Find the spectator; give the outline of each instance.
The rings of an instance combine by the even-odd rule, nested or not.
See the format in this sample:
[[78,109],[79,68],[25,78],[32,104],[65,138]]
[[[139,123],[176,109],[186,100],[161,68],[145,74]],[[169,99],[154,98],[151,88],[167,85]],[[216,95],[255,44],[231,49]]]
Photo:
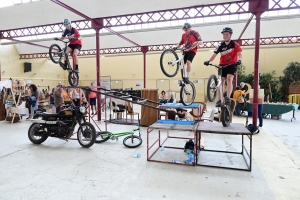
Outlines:
[[[89,95],[89,99],[92,111],[92,113],[90,114],[94,115],[94,110],[96,114],[96,93],[94,92],[90,92]],[[93,81],[91,84],[91,90],[96,91],[97,91],[97,87],[96,89],[95,84]]]
[[236,102],[235,113],[236,116],[241,116],[241,108],[240,103],[244,103],[244,101],[245,101],[243,97],[245,96],[245,93],[241,90],[240,86],[237,86],[235,91],[233,95],[233,98]]
[[160,103],[167,103],[168,98],[164,90],[162,90],[161,93],[160,97],[159,95]]
[[39,90],[38,92],[36,85],[32,84],[29,87],[31,94],[31,102],[30,115],[28,119],[31,119],[34,115],[34,111],[38,109],[39,94]]
[[60,82],[59,83],[56,88],[54,95],[54,104],[56,108],[56,113],[59,113],[60,112],[60,108],[63,101],[62,96],[62,90],[61,86],[62,86]]
[[79,88],[76,88],[73,92],[73,96],[72,98],[75,106],[80,106],[82,102],[83,98],[85,98],[84,92]]

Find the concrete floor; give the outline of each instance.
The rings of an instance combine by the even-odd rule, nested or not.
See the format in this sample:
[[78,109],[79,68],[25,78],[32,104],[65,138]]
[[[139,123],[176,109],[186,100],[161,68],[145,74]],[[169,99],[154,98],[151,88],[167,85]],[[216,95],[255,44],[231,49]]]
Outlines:
[[[122,143],[122,138],[118,141],[110,140],[104,143],[94,145],[88,149],[82,148],[77,141],[65,141],[54,138],[48,138],[42,145],[34,145],[28,140],[27,132],[30,122],[24,120],[20,123],[11,124],[0,121],[0,200],[6,200],[23,199],[27,200],[40,199],[70,200],[85,199],[129,199],[209,199],[213,200],[226,199],[240,199],[263,200],[272,199],[293,200],[300,199],[300,109],[296,113],[297,120],[290,123],[291,113],[284,114],[281,120],[264,119],[264,126],[259,134],[253,136],[253,167],[251,172],[240,171],[197,166],[193,167],[152,162],[146,162],[146,128],[142,128],[143,143],[140,147],[133,149],[126,148]],[[206,134],[205,139],[205,145],[215,146],[222,145],[226,148],[240,148],[240,143],[236,139],[228,137],[223,139],[216,135]],[[113,132],[130,130],[136,127],[132,126],[109,124],[109,131]],[[232,122],[239,123],[245,123],[245,117],[235,117]],[[136,158],[131,156],[136,153],[140,153],[142,157]],[[168,154],[167,149],[161,154]],[[214,154],[209,157],[218,158]],[[104,127],[103,121],[99,127]],[[222,125],[216,122],[216,126]],[[179,151],[175,153],[184,154]]]

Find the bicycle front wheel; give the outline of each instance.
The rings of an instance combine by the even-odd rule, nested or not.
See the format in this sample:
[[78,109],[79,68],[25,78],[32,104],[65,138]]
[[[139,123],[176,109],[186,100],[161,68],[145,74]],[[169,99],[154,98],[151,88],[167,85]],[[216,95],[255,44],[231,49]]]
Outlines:
[[129,148],[135,148],[141,145],[142,143],[142,138],[138,136],[134,135],[130,135],[130,136],[125,137],[123,141],[124,146],[128,147]]
[[207,87],[207,97],[210,102],[213,102],[215,100],[217,92],[217,78],[214,74],[210,76],[208,80]]
[[224,107],[222,108],[221,109],[221,114],[220,118],[221,116],[222,125],[225,127],[229,127],[231,122],[231,115],[228,109],[229,108]]
[[52,44],[49,49],[49,56],[52,62],[56,64],[60,63],[62,58],[62,51],[59,45],[55,44]]
[[71,71],[70,73],[69,71],[68,80],[70,85],[73,86],[77,86],[79,82],[79,76],[77,72]]
[[177,61],[179,59],[177,54],[176,53],[176,52],[171,49],[168,49],[162,52],[160,59],[160,66],[163,73],[168,77],[174,77],[178,73],[179,67],[179,62],[175,63],[175,61]]
[[194,102],[196,94],[196,90],[194,85],[190,80],[189,83],[185,84],[181,87],[180,93],[180,97],[181,101],[183,104],[183,105],[188,106],[192,104]]
[[107,131],[103,131],[101,132],[97,132],[96,134],[96,138],[95,143],[101,143],[106,141],[111,137],[109,136],[113,133]]

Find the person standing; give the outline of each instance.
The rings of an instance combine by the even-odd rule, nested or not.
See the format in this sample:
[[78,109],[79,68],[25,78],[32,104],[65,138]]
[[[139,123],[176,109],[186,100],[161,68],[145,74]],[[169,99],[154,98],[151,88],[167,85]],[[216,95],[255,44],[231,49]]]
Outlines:
[[[78,55],[82,47],[82,38],[78,30],[75,28],[71,26],[71,22],[70,19],[64,19],[64,21],[63,23],[66,28],[64,31],[60,40],[64,40],[67,36],[70,41],[66,51],[67,53],[71,53],[75,63],[75,71],[79,72],[78,61]],[[65,68],[67,68],[67,64],[66,59],[64,64]]]
[[[222,86],[223,88],[226,80],[227,86],[227,90],[225,98],[225,103],[230,106],[230,99],[229,99],[232,93],[233,87],[233,82],[234,74],[235,76],[237,70],[237,66],[241,64],[242,56],[242,50],[239,44],[231,39],[232,33],[233,35],[233,30],[229,27],[225,27],[221,32],[223,36],[224,41],[215,49],[213,54],[209,59],[203,63],[208,66],[210,62],[214,60],[218,53],[220,53],[221,54],[219,66],[227,66],[221,69],[222,82]],[[220,100],[217,102],[217,106],[219,106],[221,101]],[[221,100],[221,95],[219,92],[219,97]]]
[[30,112],[31,110],[30,114],[29,119],[33,118],[34,114],[34,111],[38,109],[39,93],[39,92],[35,84],[31,84],[29,87],[31,94],[30,99],[31,97],[31,105]]
[[241,107],[240,103],[244,103],[244,102],[241,102],[240,99],[241,97],[243,101],[244,101],[243,95],[244,97],[245,95],[245,94],[241,89],[239,85],[238,87],[237,85],[236,90],[233,95],[233,99],[236,101],[235,114],[237,116],[241,116]]
[[83,92],[80,88],[76,87],[78,88],[74,89],[73,93],[73,97],[72,98],[75,106],[80,106],[82,102],[83,98],[85,98],[85,96]]
[[61,105],[63,100],[62,97],[62,90],[61,85],[62,87],[61,83],[59,83],[56,88],[56,89],[54,93],[54,105],[56,108],[56,113],[59,113],[60,111]]
[[[94,115],[95,112],[96,114],[96,93],[94,92],[90,92],[89,95],[89,99],[92,112],[91,114]],[[96,89],[95,84],[93,81],[91,84],[91,90],[93,91],[97,91],[97,87]]]
[[189,81],[190,74],[192,67],[192,62],[197,52],[197,49],[198,45],[203,45],[202,39],[200,35],[197,31],[191,29],[192,27],[193,26],[189,23],[184,23],[182,29],[184,32],[182,35],[181,41],[179,43],[175,48],[172,48],[175,50],[182,45],[186,46],[185,47],[185,48],[194,47],[196,48],[194,48],[185,52],[184,59],[184,64],[187,64],[186,75],[188,77],[183,77],[183,81],[186,83],[190,82]]

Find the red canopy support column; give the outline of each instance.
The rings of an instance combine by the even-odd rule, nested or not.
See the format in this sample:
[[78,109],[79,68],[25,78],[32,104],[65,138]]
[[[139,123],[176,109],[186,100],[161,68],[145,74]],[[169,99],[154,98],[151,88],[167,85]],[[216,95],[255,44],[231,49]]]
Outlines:
[[[238,82],[238,69],[234,77],[234,86],[233,91],[235,91],[236,86],[237,88]],[[240,39],[239,38],[236,42],[241,46],[242,46],[242,40]]]
[[146,87],[146,54],[149,50],[148,46],[143,46],[142,45],[141,50],[143,54],[144,67],[143,72],[144,87],[145,89]]
[[[95,37],[96,35],[96,62],[97,86],[100,86],[101,81],[100,78],[100,33],[99,33],[101,28],[103,28],[103,19],[99,18],[101,19],[94,19],[91,21],[92,25],[92,28],[94,28],[96,32]],[[97,110],[98,108],[97,116],[99,122],[101,119],[101,95],[99,94],[97,94]]]
[[252,120],[252,124],[257,127],[258,107],[258,95],[259,75],[259,63],[260,43],[260,28],[261,14],[268,9],[269,4],[269,0],[263,0],[265,1],[258,0],[256,1],[250,1],[249,4],[249,11],[250,11],[255,15],[256,19],[255,39],[255,46],[254,75],[254,81],[253,90],[254,88],[253,95],[253,101]]

